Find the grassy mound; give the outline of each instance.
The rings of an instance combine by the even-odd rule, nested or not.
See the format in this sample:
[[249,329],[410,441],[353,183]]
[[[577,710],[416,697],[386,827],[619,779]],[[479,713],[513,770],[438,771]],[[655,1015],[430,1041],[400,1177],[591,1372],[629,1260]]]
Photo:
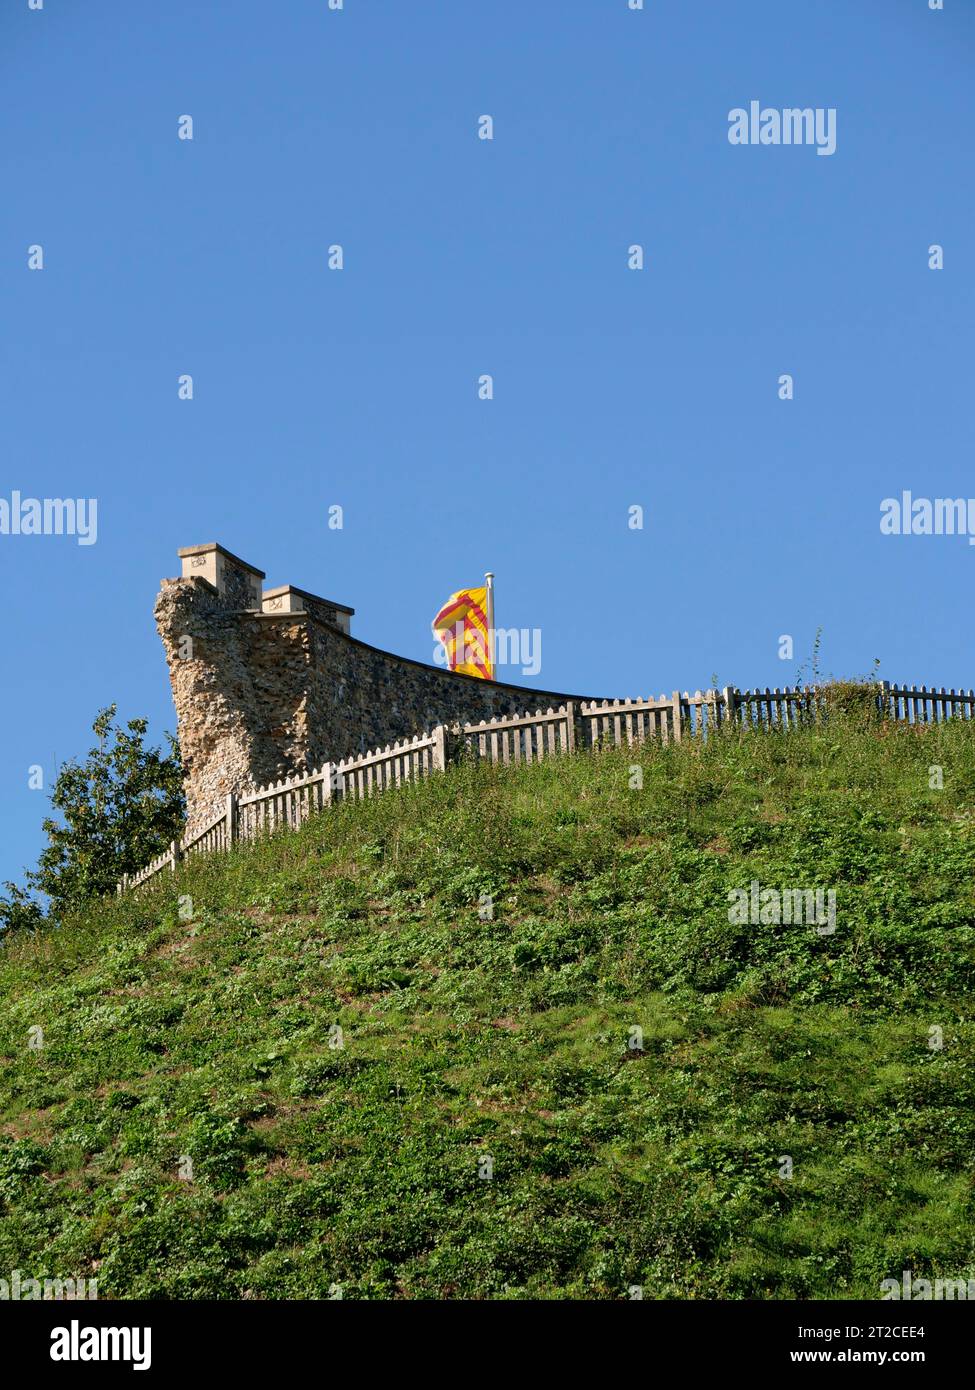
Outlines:
[[[791,735],[726,734],[707,743],[584,754],[524,768],[463,767],[365,803],[340,806],[301,829],[183,869],[137,899],[107,901],[40,938],[11,940],[0,949],[0,1276],[96,1276],[101,1297],[209,1298],[392,1297],[625,1298],[636,1284],[647,1298],[877,1298],[885,1276],[975,1277],[972,987],[975,982],[975,730],[959,722],[921,730],[877,724],[855,712]],[[729,921],[729,894],[751,886],[836,892],[835,932],[808,923]]]

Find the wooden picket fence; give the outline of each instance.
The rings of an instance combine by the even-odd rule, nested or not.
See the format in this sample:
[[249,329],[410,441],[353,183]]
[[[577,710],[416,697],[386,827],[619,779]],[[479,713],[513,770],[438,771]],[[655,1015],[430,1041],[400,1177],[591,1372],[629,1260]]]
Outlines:
[[[139,887],[165,871],[174,872],[181,860],[198,854],[228,851],[238,842],[299,825],[337,800],[362,798],[445,769],[448,763],[465,756],[505,764],[535,761],[576,750],[637,744],[652,737],[667,743],[685,738],[703,738],[721,726],[732,725],[751,730],[785,730],[822,719],[829,709],[829,686],[738,691],[735,687],[644,699],[568,702],[560,708],[463,725],[439,725],[430,732],[351,759],[327,763],[310,774],[231,795],[203,828],[180,840],[136,874],[125,876],[116,887],[119,894]],[[950,718],[975,719],[975,691],[897,686],[881,681],[869,689],[881,717],[911,724],[936,724]]]

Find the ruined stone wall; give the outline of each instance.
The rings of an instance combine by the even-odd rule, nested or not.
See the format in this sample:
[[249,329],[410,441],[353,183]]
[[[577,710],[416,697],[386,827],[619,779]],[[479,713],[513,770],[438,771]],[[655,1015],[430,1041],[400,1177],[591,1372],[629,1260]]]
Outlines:
[[428,730],[440,723],[465,722],[544,709],[578,697],[474,679],[417,663],[359,642],[325,620],[320,605],[310,605],[310,611],[278,614],[240,608],[242,585],[234,576],[222,592],[206,580],[190,574],[182,579],[164,580],[155,608],[157,627],[164,644],[178,720],[178,735],[185,768],[190,831],[205,823],[230,793],[312,771],[327,761],[355,755]]
[[539,691],[455,674],[403,658],[362,643],[312,619],[307,626],[310,662],[307,699],[309,756],[314,767],[329,759],[356,755],[433,728],[440,723],[471,722],[496,716],[532,712],[576,697],[562,693]]

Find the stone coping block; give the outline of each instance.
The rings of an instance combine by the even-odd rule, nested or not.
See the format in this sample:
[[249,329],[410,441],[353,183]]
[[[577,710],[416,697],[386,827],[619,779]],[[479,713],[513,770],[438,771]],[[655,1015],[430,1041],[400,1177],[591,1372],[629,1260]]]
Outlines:
[[212,542],[206,544],[181,548],[177,553],[182,563],[182,578],[202,578],[214,587],[224,600],[241,609],[261,609],[261,583],[266,573],[242,560],[220,544]]
[[306,611],[307,602],[317,603],[351,616],[356,612],[353,608],[311,593],[293,585],[284,585],[263,590],[262,605],[265,612],[297,612]]

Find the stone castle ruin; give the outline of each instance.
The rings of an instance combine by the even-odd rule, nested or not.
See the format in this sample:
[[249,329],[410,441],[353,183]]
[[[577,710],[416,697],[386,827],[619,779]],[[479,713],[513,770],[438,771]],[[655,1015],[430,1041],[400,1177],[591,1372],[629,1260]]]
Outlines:
[[528,713],[580,697],[476,679],[386,652],[351,637],[352,608],[289,585],[262,590],[265,573],[212,542],[179,550],[182,577],[163,580],[155,607],[156,624],[166,650],[185,774],[189,831],[202,824],[229,796],[282,779],[307,775],[327,762],[352,757],[446,724]]

